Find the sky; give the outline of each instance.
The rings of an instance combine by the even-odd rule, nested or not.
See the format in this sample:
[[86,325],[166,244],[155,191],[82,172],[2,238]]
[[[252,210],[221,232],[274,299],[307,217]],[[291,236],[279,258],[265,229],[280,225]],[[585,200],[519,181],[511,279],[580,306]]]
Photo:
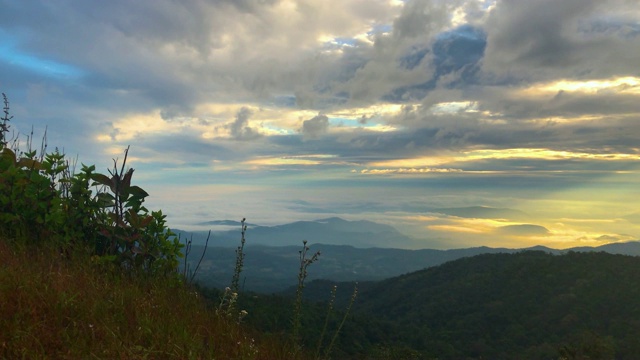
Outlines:
[[348,220],[369,220],[391,225],[415,239],[415,248],[456,248],[485,245],[517,248],[538,245],[562,248],[635,240],[640,238],[640,10],[636,0],[188,0],[84,1],[62,0],[0,0],[0,91],[9,97],[14,135],[24,145],[33,128],[35,143],[46,133],[49,150],[58,147],[70,157],[104,172],[130,147],[128,164],[136,170],[132,181],[149,192],[148,208],[164,210],[170,227],[191,230],[202,229],[205,221],[246,218],[253,224],[272,225],[338,216]]

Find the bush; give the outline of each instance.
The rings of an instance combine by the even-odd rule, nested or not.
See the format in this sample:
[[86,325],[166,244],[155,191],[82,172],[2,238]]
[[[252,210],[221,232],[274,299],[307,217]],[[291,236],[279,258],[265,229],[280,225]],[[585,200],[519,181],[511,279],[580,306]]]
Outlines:
[[8,100],[3,94],[5,106],[0,129],[0,231],[2,235],[15,241],[53,244],[65,252],[80,250],[89,252],[95,261],[102,263],[113,263],[128,271],[151,275],[176,273],[182,245],[176,235],[166,226],[165,215],[160,211],[149,211],[143,204],[148,193],[141,188],[131,184],[134,168],[125,168],[129,147],[125,151],[124,159],[119,169],[117,160],[113,159],[113,169],[109,171],[109,176],[95,172],[95,165],[83,166],[78,174],[71,172],[70,163],[58,149],[47,154],[45,140],[40,153],[30,149],[23,153],[19,151],[18,142],[14,141],[11,149],[7,140],[10,116]]

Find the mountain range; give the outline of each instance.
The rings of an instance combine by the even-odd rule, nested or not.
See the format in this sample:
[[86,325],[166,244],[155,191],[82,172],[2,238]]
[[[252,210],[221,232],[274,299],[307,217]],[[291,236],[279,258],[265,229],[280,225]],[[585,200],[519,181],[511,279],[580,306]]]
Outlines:
[[[309,267],[308,281],[323,279],[334,281],[377,281],[439,265],[457,259],[481,254],[500,253],[514,253],[526,250],[536,250],[557,255],[572,252],[602,252],[640,256],[640,242],[614,243],[596,247],[582,247],[560,250],[539,246],[523,249],[481,247],[444,250],[427,249],[413,250],[393,248],[390,244],[406,243],[412,241],[390,226],[367,221],[349,221],[338,218],[330,218],[313,221],[302,221],[273,227],[250,225],[246,235],[245,255],[242,276],[244,289],[266,293],[283,291],[296,283],[300,263],[299,252],[302,248],[302,240],[307,240],[310,248],[309,254],[320,251],[320,259]],[[240,243],[240,222],[224,221],[216,224],[238,226],[237,230],[214,232],[196,276],[203,285],[222,288],[228,285],[235,269],[236,248]],[[186,259],[190,269],[194,269],[204,250],[204,233],[194,233],[190,256]],[[337,245],[345,242],[361,244],[363,246]],[[190,233],[178,231],[183,238],[190,238]],[[376,247],[368,244],[385,244],[385,247]],[[281,246],[268,246],[275,243]]]
[[[362,248],[373,247],[396,248],[406,248],[415,246],[414,240],[398,231],[394,227],[365,220],[355,221],[349,221],[336,217],[311,221],[300,221],[274,226],[263,226],[246,223],[251,244],[257,245],[280,246],[300,245],[304,239],[310,244],[349,245]],[[229,220],[218,220],[198,224],[199,226],[208,225],[214,227],[209,244],[224,247],[236,247],[240,238],[241,222]],[[193,244],[198,245],[204,244],[208,232],[201,231],[190,232],[179,230],[173,230],[186,239],[193,237]],[[217,232],[215,228],[223,228]]]
[[[578,247],[561,250],[540,246],[518,249],[482,247],[442,250],[429,249],[413,250],[393,248],[387,244],[401,243],[384,238],[398,233],[392,227],[371,222],[354,222],[335,218],[305,221],[271,227],[248,225],[241,278],[242,292],[251,291],[251,296],[242,296],[239,305],[253,316],[246,318],[249,324],[270,334],[285,331],[290,320],[291,302],[296,293],[302,240],[309,240],[308,256],[320,251],[319,259],[309,266],[304,291],[308,312],[304,318],[307,346],[314,345],[324,317],[318,315],[325,311],[328,299],[333,298],[330,307],[339,313],[349,304],[355,285],[359,291],[350,316],[336,344],[335,358],[352,359],[369,358],[392,359],[588,359],[634,359],[640,348],[636,339],[640,335],[639,308],[640,241],[612,243],[596,247]],[[186,262],[194,269],[203,251],[204,256],[196,277],[201,286],[220,289],[229,285],[235,268],[236,248],[240,244],[239,222],[216,221],[211,226],[233,226],[239,229],[214,232],[214,237],[225,242],[212,241],[206,251],[199,238]],[[479,207],[474,209],[440,210],[467,216],[497,216],[498,212]],[[351,237],[361,240],[357,246],[322,242],[331,240],[340,235],[345,242]],[[515,233],[522,229],[514,227],[504,230]],[[220,296],[220,291],[212,290],[214,300]],[[367,246],[370,242],[388,246]],[[283,246],[268,246],[276,241]],[[386,234],[377,238],[377,230]]]

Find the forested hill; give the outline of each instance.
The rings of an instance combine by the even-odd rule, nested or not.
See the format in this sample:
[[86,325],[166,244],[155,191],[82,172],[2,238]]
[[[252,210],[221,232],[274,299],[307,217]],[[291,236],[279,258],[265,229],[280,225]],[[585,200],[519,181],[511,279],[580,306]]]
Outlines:
[[[553,255],[539,251],[526,251],[514,254],[489,254],[460,259],[432,268],[382,281],[362,291],[355,306],[357,314],[386,322],[388,327],[383,331],[393,337],[386,340],[390,347],[419,350],[426,358],[453,359],[558,359],[563,355],[568,358],[596,358],[637,359],[640,349],[640,258],[636,257],[603,253],[583,253],[573,252],[563,255]],[[370,324],[367,332],[371,337],[377,331]]]

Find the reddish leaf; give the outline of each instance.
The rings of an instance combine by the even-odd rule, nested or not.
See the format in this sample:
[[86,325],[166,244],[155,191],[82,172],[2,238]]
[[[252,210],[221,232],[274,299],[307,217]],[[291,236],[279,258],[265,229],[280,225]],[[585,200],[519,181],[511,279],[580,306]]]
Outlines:
[[36,160],[27,158],[20,158],[22,159],[18,160],[17,165],[20,168],[24,168],[40,170],[42,167],[40,162]]
[[123,193],[128,191],[131,183],[132,173],[133,175],[134,169],[130,168],[124,176],[121,183],[120,192]]
[[149,215],[140,222],[140,227],[145,227],[149,225],[153,220],[153,216]]

